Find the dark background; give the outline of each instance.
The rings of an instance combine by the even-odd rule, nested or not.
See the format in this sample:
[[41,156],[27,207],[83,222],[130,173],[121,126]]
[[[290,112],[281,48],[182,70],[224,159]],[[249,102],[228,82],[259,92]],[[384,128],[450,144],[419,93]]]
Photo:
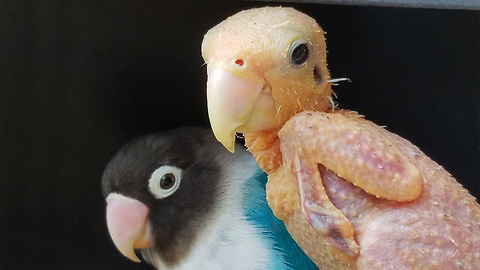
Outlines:
[[[150,269],[149,266],[132,263],[122,257],[112,244],[106,229],[104,213],[105,204],[100,192],[100,180],[104,167],[112,155],[128,140],[144,133],[188,125],[208,126],[205,96],[206,71],[200,53],[200,45],[205,32],[226,17],[246,8],[279,4],[235,1],[205,1],[200,4],[193,1],[134,1],[65,0],[61,1],[0,1],[0,269]],[[283,3],[284,6],[293,6],[315,18],[327,32],[329,68],[333,78],[348,77],[354,82],[334,87],[341,107],[359,111],[368,118],[411,141],[456,177],[474,196],[479,197],[479,39],[479,14],[472,11],[386,8]]]

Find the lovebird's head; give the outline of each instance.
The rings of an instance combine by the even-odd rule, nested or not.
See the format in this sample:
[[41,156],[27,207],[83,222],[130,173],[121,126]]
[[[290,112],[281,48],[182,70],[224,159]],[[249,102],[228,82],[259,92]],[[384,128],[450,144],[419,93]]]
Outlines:
[[326,47],[324,33],[315,20],[291,8],[267,7],[239,12],[209,30],[205,36],[202,45],[202,54],[207,65],[208,80],[207,91],[209,118],[216,137],[228,150],[234,151],[235,132],[255,132],[272,128],[279,128],[294,115],[304,110],[326,111],[331,103],[331,90],[330,77],[326,61]]

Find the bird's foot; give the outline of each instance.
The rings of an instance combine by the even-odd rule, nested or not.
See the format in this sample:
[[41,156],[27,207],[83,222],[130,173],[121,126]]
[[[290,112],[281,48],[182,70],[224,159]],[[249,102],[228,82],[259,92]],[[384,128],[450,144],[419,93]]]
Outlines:
[[298,155],[295,155],[294,166],[294,172],[297,182],[299,188],[302,210],[311,225],[324,240],[327,244],[344,252],[350,256],[355,256],[359,253],[359,248],[354,238],[354,229],[352,224],[344,214],[332,204],[325,191],[319,171],[312,169],[318,166],[305,166],[305,163],[300,159]]
[[342,212],[337,209],[336,211],[307,199],[303,201],[303,211],[306,215],[310,223],[323,238],[329,246],[331,246],[341,250],[350,256],[356,256],[358,253],[358,246],[353,236],[353,227],[350,221],[344,216]]

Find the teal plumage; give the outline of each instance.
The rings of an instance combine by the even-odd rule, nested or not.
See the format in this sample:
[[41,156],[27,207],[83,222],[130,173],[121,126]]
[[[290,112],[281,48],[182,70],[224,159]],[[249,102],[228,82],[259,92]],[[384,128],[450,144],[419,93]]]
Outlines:
[[140,137],[126,145],[114,156],[105,169],[102,181],[102,189],[107,202],[106,213],[109,231],[115,245],[123,255],[135,261],[140,261],[133,250],[138,250],[143,258],[157,269],[168,270],[311,270],[317,269],[290,236],[284,224],[274,216],[266,200],[266,189],[267,176],[258,166],[252,156],[247,151],[238,151],[233,154],[225,150],[222,145],[215,140],[211,131],[197,128],[182,128]]
[[[247,220],[252,223],[263,232],[265,237],[274,242],[275,252],[272,259],[276,263],[272,265],[271,270],[318,270],[318,268],[302,250],[289,234],[283,222],[275,217],[266,200],[266,191],[267,175],[259,168],[245,183],[243,191],[245,195],[243,199],[243,206],[244,214]],[[286,262],[287,266],[283,263]]]

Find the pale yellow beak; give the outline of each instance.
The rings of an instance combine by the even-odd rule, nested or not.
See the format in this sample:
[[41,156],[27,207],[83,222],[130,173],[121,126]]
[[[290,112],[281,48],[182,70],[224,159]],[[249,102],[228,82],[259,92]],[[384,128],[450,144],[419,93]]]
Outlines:
[[241,64],[243,65],[239,66],[234,63],[228,65],[212,62],[208,64],[207,71],[208,76],[207,87],[207,101],[209,117],[212,129],[218,141],[222,143],[230,152],[234,152],[235,140],[235,136],[236,132],[254,132],[269,128],[274,124],[276,111],[274,101],[270,93],[265,91],[265,83],[263,79],[249,69],[246,62]]

